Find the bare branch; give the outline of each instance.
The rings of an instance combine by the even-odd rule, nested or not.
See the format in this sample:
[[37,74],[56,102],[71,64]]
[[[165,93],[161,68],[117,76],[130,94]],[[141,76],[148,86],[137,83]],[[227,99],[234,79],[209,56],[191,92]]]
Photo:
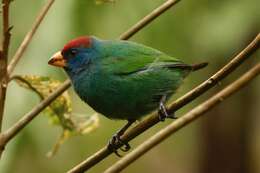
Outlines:
[[[220,81],[233,71],[242,63],[249,58],[251,54],[252,54],[259,48],[260,40],[260,34],[258,34],[254,40],[243,50],[228,63],[207,80],[171,104],[168,108],[168,112],[171,113],[175,112],[178,109],[184,106],[195,99],[214,86]],[[89,169],[101,161],[112,153],[112,152],[107,149],[107,147],[104,147],[98,151],[82,162],[67,172],[72,173],[77,173],[85,171]],[[122,140],[126,142],[130,141],[134,138],[159,122],[157,113],[154,113],[146,119],[142,121],[137,125],[133,128],[126,132],[126,134],[122,136]]]
[[192,122],[203,115],[203,114],[207,112],[233,94],[241,89],[255,78],[260,74],[260,63],[259,63],[241,77],[231,84],[206,101],[204,102],[187,113],[173,122],[169,125],[161,130],[141,144],[130,153],[118,161],[105,171],[104,173],[116,173],[120,172],[151,149],[159,144],[168,137]]
[[3,16],[2,14],[3,26],[3,31],[2,36],[3,34],[2,46],[0,52],[0,131],[1,133],[2,125],[2,121],[4,112],[4,108],[6,95],[7,81],[8,81],[7,72],[7,64],[8,56],[9,44],[11,35],[10,32],[11,28],[9,25],[9,9],[10,1],[8,0],[2,0],[2,8]]
[[[66,80],[64,83],[47,98],[46,98],[35,107],[29,112],[21,118],[18,122],[8,129],[5,133],[1,134],[0,139],[0,148],[4,148],[5,145],[21,130],[34,118],[46,107],[53,101],[61,94],[71,86],[71,84],[69,80]],[[153,17],[146,22],[140,22],[148,19],[145,18],[149,18],[151,18],[146,16],[146,17],[140,20],[138,27],[138,30],[136,29],[131,29],[135,27],[136,26],[131,27],[126,33],[125,36],[121,36],[120,39],[125,39],[129,38],[135,34],[136,32],[143,28],[162,13],[162,12],[158,14],[155,17],[154,14],[154,12],[153,12],[147,16],[154,16],[154,17]],[[164,8],[160,9],[166,11],[166,9]],[[169,0],[170,3],[173,0]],[[131,35],[129,36],[126,38],[127,35]],[[164,3],[163,6],[165,6]],[[169,8],[168,6],[167,10]]]
[[20,45],[14,56],[11,61],[9,65],[8,66],[8,75],[10,75],[13,71],[18,62],[22,56],[26,49],[30,43],[33,37],[39,26],[43,20],[50,8],[54,2],[56,0],[49,0],[46,4],[42,9],[41,11],[37,17],[31,29],[26,35],[23,41]]
[[143,28],[143,26],[145,26],[147,25],[156,18],[162,14],[170,8],[179,2],[181,0],[169,0],[157,8],[152,11],[151,13],[146,16],[141,20],[138,22],[132,27],[120,36],[119,38],[125,40],[129,39],[131,37]]

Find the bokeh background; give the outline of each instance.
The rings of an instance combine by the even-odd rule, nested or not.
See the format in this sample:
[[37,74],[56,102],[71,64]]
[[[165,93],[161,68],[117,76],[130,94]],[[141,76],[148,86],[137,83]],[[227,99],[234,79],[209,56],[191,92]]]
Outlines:
[[[198,120],[169,138],[126,169],[124,173],[141,172],[148,172],[155,173],[159,172],[170,173],[174,172],[189,173],[260,173],[260,82],[259,78]],[[130,39],[145,44],[179,58],[188,63],[207,61],[211,64],[205,69],[190,75],[174,97],[180,96],[207,78],[226,63],[238,52],[248,44],[260,30],[260,4],[258,0],[228,0],[222,1],[196,0],[184,0],[165,13]],[[108,3],[96,5],[94,0],[57,0],[42,23],[33,40],[16,69],[14,74],[32,74],[50,76],[62,81],[67,78],[61,69],[48,66],[47,62],[50,56],[64,45],[68,40],[81,35],[93,35],[106,39],[115,39],[145,15],[165,1],[163,0],[118,0],[114,3]],[[48,117],[41,115],[36,118],[17,136],[7,146],[0,163],[0,173],[55,173],[64,172],[90,155],[106,144],[108,140],[115,131],[126,122],[120,121],[112,121],[100,116],[100,127],[88,135],[75,137],[67,141],[54,158],[46,158],[46,154],[51,148],[61,131],[60,127],[55,127],[48,124]],[[11,5],[11,24],[13,25],[10,55],[13,55],[29,29],[46,0],[14,0]],[[38,96],[20,87],[13,81],[8,89],[4,123],[4,129],[10,126],[31,109],[39,102]],[[224,86],[243,74],[247,70],[259,61],[259,50],[234,73],[213,89],[176,113],[179,116],[209,97],[215,92],[221,90]],[[81,101],[70,88],[73,105],[73,112],[89,115],[95,112]],[[133,147],[143,141],[163,127],[171,121],[167,121],[154,127],[130,143]],[[100,173],[118,158],[113,154],[88,172],[95,173]]]

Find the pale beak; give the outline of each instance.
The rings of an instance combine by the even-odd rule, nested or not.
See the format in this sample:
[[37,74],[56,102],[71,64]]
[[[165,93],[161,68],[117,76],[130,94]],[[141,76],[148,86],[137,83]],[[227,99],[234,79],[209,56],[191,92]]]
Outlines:
[[48,64],[59,67],[66,67],[66,63],[67,63],[60,51],[56,53],[55,53],[48,62]]

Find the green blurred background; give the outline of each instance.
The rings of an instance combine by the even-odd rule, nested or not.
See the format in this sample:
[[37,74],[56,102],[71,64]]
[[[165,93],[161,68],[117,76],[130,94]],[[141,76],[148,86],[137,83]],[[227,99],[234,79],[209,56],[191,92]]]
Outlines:
[[[260,129],[260,80],[258,79],[195,122],[180,131],[155,148],[122,172],[128,173],[144,171],[154,173],[160,172],[169,173],[175,172],[188,173],[260,173],[260,139],[259,135]],[[161,16],[134,36],[131,40],[145,44],[179,58],[188,63],[208,61],[210,64],[208,68],[195,73],[189,76],[174,98],[180,96],[207,78],[226,63],[238,52],[248,44],[260,30],[260,0],[221,0],[217,1],[201,0],[182,0],[181,2]],[[47,62],[51,55],[62,47],[68,40],[81,35],[94,35],[106,39],[115,39],[145,15],[165,1],[163,0],[118,0],[114,3],[107,3],[100,5],[96,5],[94,0],[57,0],[52,7],[40,27],[14,73],[19,74],[32,74],[49,76],[64,81],[67,77],[61,69],[48,66]],[[126,122],[120,121],[112,121],[100,116],[100,127],[90,134],[72,138],[65,143],[54,158],[46,158],[46,154],[51,148],[61,131],[58,127],[49,126],[47,116],[40,115],[36,118],[17,136],[7,146],[0,163],[0,173],[57,173],[66,171],[105,145],[113,133]],[[13,55],[29,29],[46,0],[15,0],[11,5],[11,24],[13,25],[10,55]],[[39,101],[36,95],[20,87],[12,81],[8,89],[4,121],[4,129],[8,128],[22,116],[33,108]],[[214,88],[189,105],[180,110],[176,114],[181,115],[207,98],[241,75],[259,61],[259,50],[234,73]],[[93,110],[85,105],[70,88],[73,104],[73,111],[88,115],[93,114]],[[130,143],[133,147],[143,141],[163,127],[171,121],[167,121],[154,127]],[[112,155],[90,170],[91,173],[99,173],[116,161],[117,157]]]

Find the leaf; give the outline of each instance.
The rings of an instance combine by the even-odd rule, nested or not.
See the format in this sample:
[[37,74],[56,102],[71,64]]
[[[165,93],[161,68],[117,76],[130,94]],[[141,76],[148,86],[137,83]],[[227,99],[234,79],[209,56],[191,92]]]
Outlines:
[[[64,142],[71,137],[77,135],[82,135],[87,134],[91,132],[99,126],[99,120],[97,114],[92,115],[88,116],[72,113],[72,109],[70,97],[67,90],[52,102],[48,107],[44,109],[42,113],[48,115],[50,123],[56,125],[61,126],[63,130],[62,133],[53,147],[53,149],[48,154],[49,157],[53,156]],[[55,90],[61,85],[61,82],[53,79],[49,77],[32,75],[27,75],[19,76],[17,75],[12,78],[21,86],[34,92],[39,96],[41,100],[47,97]]]

